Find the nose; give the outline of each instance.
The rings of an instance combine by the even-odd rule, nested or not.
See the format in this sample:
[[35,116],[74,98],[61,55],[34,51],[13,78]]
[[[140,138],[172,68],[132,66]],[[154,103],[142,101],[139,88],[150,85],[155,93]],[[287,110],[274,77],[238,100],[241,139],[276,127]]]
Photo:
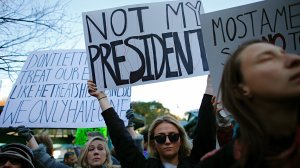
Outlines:
[[172,142],[170,141],[168,136],[166,136],[166,139],[165,144],[170,144]]
[[300,55],[295,54],[287,53],[285,57],[285,65],[286,67],[291,68],[295,67],[300,66]]
[[96,148],[93,150],[93,154],[96,155],[98,155],[100,152],[100,150]]
[[12,165],[8,159],[3,165],[3,168],[8,168]]

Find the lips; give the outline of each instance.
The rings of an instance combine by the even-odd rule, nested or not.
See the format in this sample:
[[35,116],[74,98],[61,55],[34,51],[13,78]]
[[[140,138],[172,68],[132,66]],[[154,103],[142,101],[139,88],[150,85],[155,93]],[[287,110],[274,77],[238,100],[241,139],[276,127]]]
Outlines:
[[167,148],[163,148],[163,150],[172,150],[172,147],[165,147]]
[[97,157],[92,159],[95,161],[98,161],[102,159],[98,157]]

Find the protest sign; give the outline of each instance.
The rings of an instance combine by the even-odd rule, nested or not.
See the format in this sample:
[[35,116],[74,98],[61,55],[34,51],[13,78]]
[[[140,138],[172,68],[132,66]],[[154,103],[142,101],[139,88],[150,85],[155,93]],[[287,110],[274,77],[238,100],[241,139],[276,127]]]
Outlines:
[[282,47],[287,51],[293,53],[300,53],[300,4],[299,0],[289,0],[283,1],[277,0],[279,1],[263,1],[251,4],[228,9],[210,13],[203,14],[200,18],[201,20],[204,42],[211,75],[213,79],[213,86],[215,90],[218,90],[224,65],[227,59],[230,55],[239,45],[248,40],[253,39],[261,39]]
[[208,67],[202,38],[202,34],[200,20],[200,13],[203,13],[203,7],[200,0],[180,0],[127,6],[103,10],[82,13],[85,41],[91,74],[91,78],[95,81],[99,89],[112,88],[145,84],[208,74]]
[[[60,51],[44,51],[32,53],[27,59],[10,93],[9,98],[5,106],[3,111],[0,115],[0,127],[4,127],[24,125],[29,127],[42,128],[88,128],[101,127],[105,126],[101,113],[98,100],[87,93],[87,81],[89,78],[89,71],[86,59],[86,54],[85,50],[62,50]],[[126,112],[130,107],[131,88],[125,87],[105,91],[109,97],[111,103],[121,118],[125,119]]]

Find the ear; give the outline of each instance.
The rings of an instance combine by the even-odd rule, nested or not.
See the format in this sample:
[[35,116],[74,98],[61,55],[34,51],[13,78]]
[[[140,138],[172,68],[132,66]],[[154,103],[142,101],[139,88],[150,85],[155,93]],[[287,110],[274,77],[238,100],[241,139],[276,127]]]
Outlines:
[[239,84],[239,88],[241,89],[243,95],[247,97],[252,97],[251,91],[249,87],[247,85],[243,84]]

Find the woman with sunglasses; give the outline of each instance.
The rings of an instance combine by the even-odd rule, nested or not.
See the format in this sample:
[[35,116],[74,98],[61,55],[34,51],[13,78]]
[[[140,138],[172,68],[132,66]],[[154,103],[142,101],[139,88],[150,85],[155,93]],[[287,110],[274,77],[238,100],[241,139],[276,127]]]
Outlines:
[[158,118],[154,120],[154,121],[149,128],[149,133],[148,137],[149,141],[149,157],[153,158],[160,159],[165,168],[170,167],[177,167],[181,159],[181,165],[190,165],[188,162],[184,163],[186,158],[190,155],[191,145],[189,141],[186,133],[183,127],[181,127],[176,119],[171,116],[166,115]]
[[206,153],[214,149],[215,149],[215,122],[213,113],[213,109],[211,101],[211,95],[204,95],[200,109],[200,111],[205,110],[209,115],[204,114],[199,119],[197,129],[205,131],[199,131],[196,137],[193,141],[193,148],[191,151],[191,146],[184,128],[180,126],[177,120],[170,116],[163,116],[156,119],[150,126],[148,135],[149,143],[149,153],[150,157],[146,159],[143,154],[138,149],[135,145],[123,122],[113,108],[108,99],[105,93],[101,91],[97,91],[97,87],[93,81],[87,80],[89,95],[96,97],[100,104],[102,111],[102,115],[106,124],[116,152],[121,164],[122,168],[186,168],[190,168],[200,161],[200,158]]

